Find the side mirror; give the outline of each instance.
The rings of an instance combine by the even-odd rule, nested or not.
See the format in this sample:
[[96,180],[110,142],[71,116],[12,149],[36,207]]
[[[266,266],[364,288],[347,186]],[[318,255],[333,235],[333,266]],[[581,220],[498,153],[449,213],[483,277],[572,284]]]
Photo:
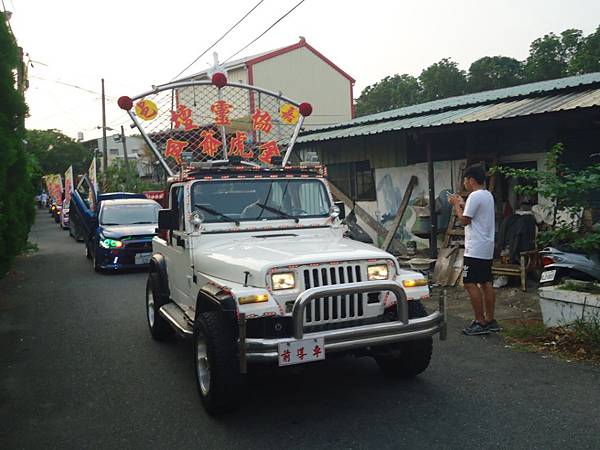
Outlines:
[[161,209],[158,213],[158,229],[165,230],[174,230],[179,228],[177,211],[170,209]]
[[334,202],[334,205],[338,207],[339,209],[339,214],[338,218],[341,220],[345,219],[346,216],[345,211],[345,206],[344,202],[338,201],[340,202]]

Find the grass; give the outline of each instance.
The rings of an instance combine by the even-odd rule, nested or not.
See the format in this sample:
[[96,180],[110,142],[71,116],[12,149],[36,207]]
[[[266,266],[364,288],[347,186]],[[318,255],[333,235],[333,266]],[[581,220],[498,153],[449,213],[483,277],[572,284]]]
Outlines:
[[600,363],[600,319],[594,319],[588,321],[579,320],[572,324],[563,326],[546,328],[540,320],[523,320],[507,321],[503,323],[503,335],[507,343],[516,350],[520,350],[552,354],[568,360],[579,360]]
[[35,253],[35,252],[39,251],[39,249],[38,245],[29,241],[27,241],[22,251],[23,254]]
[[597,283],[587,282],[578,282],[568,281],[559,287],[561,288],[559,289],[580,292],[584,292],[594,294],[600,294],[600,287]]

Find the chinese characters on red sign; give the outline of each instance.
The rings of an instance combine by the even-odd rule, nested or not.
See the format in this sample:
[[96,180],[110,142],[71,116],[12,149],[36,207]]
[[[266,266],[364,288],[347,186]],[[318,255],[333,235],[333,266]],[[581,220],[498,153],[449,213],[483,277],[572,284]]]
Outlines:
[[223,100],[219,100],[212,104],[210,109],[215,115],[215,125],[230,125],[231,123],[229,118],[229,114],[234,107],[230,104],[229,104]]
[[204,130],[199,134],[203,139],[199,145],[202,149],[202,153],[208,156],[213,157],[215,156],[219,148],[222,144],[222,142],[214,137],[215,131],[211,130]]
[[168,139],[166,143],[165,154],[166,157],[173,157],[178,164],[181,164],[181,154],[183,150],[188,144],[188,142],[175,140],[173,139]]
[[281,156],[279,149],[275,141],[269,141],[264,144],[259,146],[260,153],[258,159],[266,164],[270,164],[272,156]]
[[273,126],[271,117],[268,112],[262,110],[259,108],[251,115],[253,126],[253,130],[257,131],[261,131],[269,134]]
[[199,128],[199,126],[193,123],[192,112],[191,108],[189,108],[183,105],[178,105],[176,111],[171,111],[171,119],[174,128],[178,128],[183,125],[184,130],[187,131],[193,130]]
[[245,149],[245,143],[247,139],[247,135],[245,132],[237,131],[236,132],[235,136],[231,138],[230,142],[229,151],[229,156],[237,155],[245,159],[251,159],[253,156],[253,151],[250,149]]

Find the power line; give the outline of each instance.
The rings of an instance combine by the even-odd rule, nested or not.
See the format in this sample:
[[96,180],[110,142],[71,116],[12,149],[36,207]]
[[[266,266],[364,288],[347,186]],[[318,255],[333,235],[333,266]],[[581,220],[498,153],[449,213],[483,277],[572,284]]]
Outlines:
[[259,2],[231,27],[217,40],[203,52],[191,63],[174,77],[170,81],[177,79],[181,75],[187,70],[203,56],[209,51],[224,38],[236,27],[252,13],[264,0],[260,0]]
[[224,63],[225,63],[243,51],[263,36],[269,31],[276,25],[292,12],[306,0],[301,0],[292,8],[288,11],[258,36],[254,39],[248,44],[225,60]]
[[[30,78],[38,79],[40,80],[52,82],[63,85],[83,91],[92,94],[101,96],[102,94],[98,92],[88,89],[82,87],[77,85],[59,80],[41,77],[39,76],[31,75]],[[107,98],[116,99],[117,99],[117,97],[106,95]]]

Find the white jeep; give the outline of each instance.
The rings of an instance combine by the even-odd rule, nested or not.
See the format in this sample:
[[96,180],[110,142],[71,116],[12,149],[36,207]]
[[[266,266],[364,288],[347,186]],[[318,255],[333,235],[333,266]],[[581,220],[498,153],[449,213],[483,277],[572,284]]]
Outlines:
[[153,239],[153,252],[146,292],[147,319],[151,334],[157,340],[168,339],[174,332],[193,339],[196,376],[200,396],[207,411],[214,413],[233,406],[244,375],[254,363],[263,362],[281,366],[318,361],[339,354],[373,356],[384,373],[405,377],[416,376],[428,367],[432,351],[432,336],[439,332],[442,338],[445,333],[445,307],[440,303],[428,314],[422,302],[429,299],[429,288],[422,274],[401,269],[392,255],[373,246],[349,238],[340,207],[334,203],[322,168],[317,166],[249,167],[230,162],[223,165],[211,164],[184,172],[170,182],[167,208],[159,212],[159,235]]

